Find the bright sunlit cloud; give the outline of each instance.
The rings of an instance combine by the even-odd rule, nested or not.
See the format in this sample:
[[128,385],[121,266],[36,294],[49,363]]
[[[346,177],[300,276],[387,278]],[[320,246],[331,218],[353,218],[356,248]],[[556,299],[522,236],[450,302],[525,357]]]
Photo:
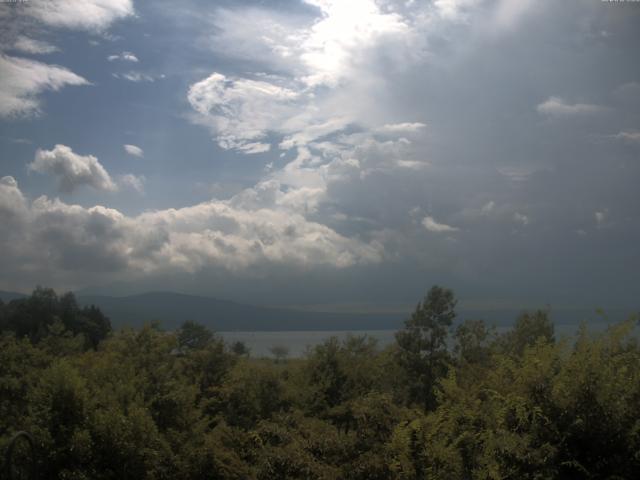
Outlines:
[[[525,297],[572,302],[584,291],[601,292],[598,281],[617,286],[628,274],[616,257],[640,258],[628,239],[638,235],[638,155],[640,63],[634,62],[640,14],[631,4],[497,0],[441,0],[430,2],[383,0],[294,0],[283,2],[135,2],[127,0],[35,1],[0,5],[0,25],[4,33],[0,56],[0,141],[4,195],[0,217],[17,225],[3,245],[17,252],[3,287],[53,282],[79,287],[114,282],[164,286],[181,279],[198,289],[228,288],[232,298],[251,282],[285,301],[292,286],[314,299],[338,283],[346,288],[331,295],[400,298],[424,279],[506,292],[516,274],[528,271]],[[626,301],[633,295],[626,283],[606,295]],[[567,268],[566,278],[552,277],[560,257]],[[226,279],[230,274],[236,283],[211,283],[195,279]],[[96,261],[89,269],[72,254]],[[597,262],[599,275],[589,274]]]

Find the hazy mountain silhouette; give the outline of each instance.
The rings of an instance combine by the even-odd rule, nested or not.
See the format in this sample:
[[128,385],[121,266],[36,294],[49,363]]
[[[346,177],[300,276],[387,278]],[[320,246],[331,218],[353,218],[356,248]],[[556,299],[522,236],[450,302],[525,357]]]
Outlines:
[[[110,319],[115,329],[126,326],[138,327],[149,321],[158,321],[164,329],[175,329],[188,319],[205,325],[215,331],[253,331],[316,330],[370,330],[399,329],[411,313],[344,313],[309,311],[264,307],[207,297],[169,292],[151,292],[126,296],[116,296],[81,294],[76,297],[81,305],[96,304]],[[592,325],[624,320],[632,312],[626,309],[606,309],[607,316],[603,317],[590,308],[552,309],[551,314],[557,326],[564,324],[576,325],[583,321]],[[456,323],[462,320],[472,318],[485,320],[489,325],[511,326],[523,309],[507,309],[473,310],[461,308],[458,312]],[[6,303],[14,299],[26,297],[23,293],[0,291],[0,299]]]
[[12,300],[26,297],[27,295],[20,293],[16,292],[4,291],[0,291],[0,298],[3,302],[7,303]]
[[154,292],[122,297],[82,295],[78,297],[78,302],[83,305],[95,304],[110,318],[114,327],[129,326],[139,326],[148,321],[157,320],[164,328],[171,329],[178,327],[185,320],[197,321],[216,331],[246,330],[253,331],[313,330],[358,330],[395,329],[400,327],[406,315],[390,314],[361,314],[316,312],[260,307],[207,297],[165,292]]

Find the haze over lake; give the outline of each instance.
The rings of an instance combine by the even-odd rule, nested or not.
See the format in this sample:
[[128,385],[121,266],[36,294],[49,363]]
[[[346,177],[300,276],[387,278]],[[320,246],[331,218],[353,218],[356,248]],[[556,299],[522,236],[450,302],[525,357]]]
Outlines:
[[[363,330],[351,331],[340,330],[336,331],[267,331],[217,332],[229,344],[239,341],[243,342],[250,350],[250,354],[255,357],[274,357],[270,349],[275,346],[285,346],[289,351],[288,357],[297,358],[303,357],[314,347],[333,337],[343,340],[350,336],[367,336],[376,340],[379,347],[383,348],[392,344],[395,340],[396,330]],[[562,338],[573,340],[581,324],[555,324],[555,330],[558,340]],[[610,324],[603,322],[588,324],[589,330],[594,333],[604,331]],[[510,327],[501,327],[496,329],[496,333],[504,333]]]

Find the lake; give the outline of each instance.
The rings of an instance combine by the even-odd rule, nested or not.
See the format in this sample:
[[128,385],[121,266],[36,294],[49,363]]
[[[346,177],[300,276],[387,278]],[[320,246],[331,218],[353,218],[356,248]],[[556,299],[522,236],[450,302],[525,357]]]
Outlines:
[[[289,357],[297,358],[303,356],[308,347],[312,347],[321,343],[333,336],[344,339],[349,335],[359,336],[366,335],[376,339],[380,347],[385,347],[394,341],[395,330],[362,330],[358,331],[250,331],[218,332],[224,339],[228,343],[243,341],[250,349],[252,357],[268,357],[272,356],[269,350],[274,346],[283,346],[289,349]],[[575,334],[579,326],[577,323],[555,325],[556,338],[559,339],[564,336],[571,336]],[[589,330],[593,332],[602,331],[607,327],[607,322],[589,323]],[[511,327],[500,327],[496,329],[500,334]]]
[[393,342],[395,330],[368,330],[364,331],[272,331],[250,332],[218,332],[224,339],[228,343],[243,341],[250,349],[252,357],[272,356],[269,349],[275,345],[289,347],[289,357],[302,357],[308,347],[312,347],[321,343],[333,336],[344,339],[350,334],[360,336],[367,335],[376,339],[381,348]]

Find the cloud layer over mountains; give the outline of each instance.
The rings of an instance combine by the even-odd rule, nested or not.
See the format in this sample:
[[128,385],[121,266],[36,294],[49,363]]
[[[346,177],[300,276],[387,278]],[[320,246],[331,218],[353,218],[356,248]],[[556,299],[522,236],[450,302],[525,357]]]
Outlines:
[[[4,229],[0,241],[6,252],[4,288],[23,288],[34,281],[79,286],[205,274],[252,280],[291,271],[281,289],[319,271],[328,283],[365,281],[369,268],[376,268],[391,300],[404,282],[444,280],[471,290],[503,287],[507,295],[573,303],[582,291],[598,290],[602,282],[627,282],[634,259],[621,266],[621,258],[640,258],[633,240],[640,236],[637,180],[640,176],[640,69],[631,46],[640,39],[640,11],[629,6],[579,1],[557,3],[508,0],[440,0],[429,2],[382,0],[285,0],[266,5],[260,2],[156,2],[152,7],[121,0],[52,1],[0,8],[0,22],[11,25],[0,58],[0,115],[8,126],[50,115],[47,99],[61,92],[70,96],[83,89],[98,98],[106,91],[103,108],[118,104],[119,94],[78,60],[63,64],[64,48],[55,33],[73,31],[109,46],[100,58],[120,88],[159,90],[163,81],[173,82],[171,108],[164,92],[145,104],[145,121],[158,123],[158,135],[137,135],[111,120],[113,139],[76,144],[64,138],[33,146],[23,172],[7,171],[0,186],[0,217],[12,228]],[[166,117],[179,118],[183,127],[209,136],[210,164],[225,161],[242,183],[206,200],[175,191],[185,186],[172,177],[201,167],[189,162],[193,135],[160,130]],[[137,210],[111,207],[110,200],[125,194],[164,200]],[[170,48],[148,25],[156,22],[172,30]],[[160,165],[154,143],[169,145],[173,156]],[[36,181],[57,188],[42,197],[29,186]],[[635,293],[623,286],[615,301],[629,302]],[[509,290],[521,276],[526,295]],[[150,98],[138,92],[129,102],[142,104]],[[148,48],[146,37],[164,47]]]

